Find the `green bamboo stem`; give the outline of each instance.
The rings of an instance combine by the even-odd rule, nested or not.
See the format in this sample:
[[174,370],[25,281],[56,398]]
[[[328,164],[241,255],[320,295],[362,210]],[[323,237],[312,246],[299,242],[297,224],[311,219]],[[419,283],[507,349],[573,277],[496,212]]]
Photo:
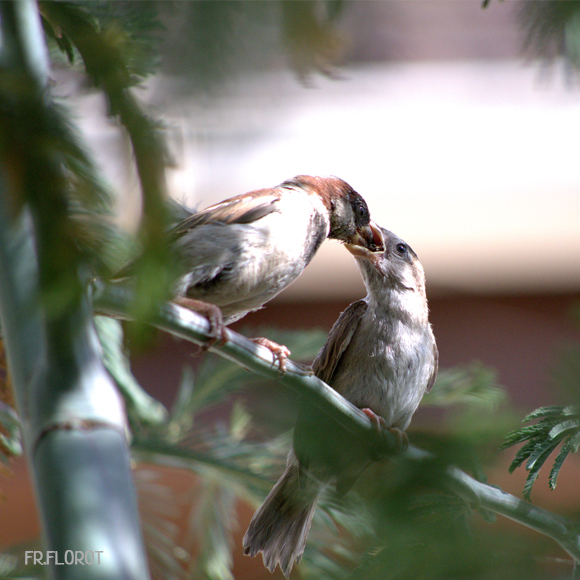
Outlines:
[[[56,273],[72,273],[73,297],[62,312],[48,311],[40,289],[42,273],[52,273],[51,244],[60,235],[53,223],[59,223],[44,196],[65,195],[57,188],[65,182],[54,152],[29,134],[17,134],[25,110],[40,118],[50,106],[45,90],[48,68],[43,34],[36,3],[32,0],[0,3],[1,46],[0,51],[1,73],[18,91],[0,93],[4,105],[0,110],[0,232],[0,314],[10,373],[12,377],[28,462],[33,477],[46,547],[39,558],[43,564],[50,560],[51,577],[69,580],[115,579],[142,580],[150,577],[142,540],[125,429],[125,415],[122,400],[102,364],[100,348],[92,320],[92,310],[77,272],[79,264],[69,263]],[[87,566],[90,552],[93,564]]]

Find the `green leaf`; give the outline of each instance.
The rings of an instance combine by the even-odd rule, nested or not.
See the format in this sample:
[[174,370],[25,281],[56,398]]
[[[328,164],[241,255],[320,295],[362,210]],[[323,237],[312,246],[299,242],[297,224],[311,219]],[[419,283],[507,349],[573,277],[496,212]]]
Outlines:
[[202,577],[211,580],[233,580],[232,567],[233,560],[231,550],[233,540],[232,535],[235,520],[232,516],[235,511],[236,495],[233,488],[228,481],[221,478],[215,478],[206,477],[200,483],[200,489],[195,490],[196,501],[189,523],[190,534],[200,548],[200,554],[190,571],[194,577]]
[[551,489],[555,489],[557,483],[557,479],[561,468],[565,460],[571,452],[576,452],[580,443],[580,433],[578,433],[568,440],[567,444],[563,445],[554,463],[549,475],[549,484]]
[[557,481],[558,476],[561,468],[565,460],[569,454],[571,450],[570,446],[566,444],[561,449],[554,463],[549,475],[549,485],[551,489],[555,489]]
[[574,1],[543,1],[529,0],[524,3],[519,16],[525,33],[524,47],[530,56],[540,58],[552,63],[557,57],[562,56],[566,58],[568,63],[576,67],[580,66],[580,52],[578,48],[580,33],[578,29],[580,16],[580,5]]
[[576,419],[572,420],[567,420],[554,426],[548,434],[548,438],[561,440],[563,438],[571,435],[578,432],[580,429],[580,425],[579,420]]
[[547,406],[539,408],[525,416],[522,422],[528,422],[539,418],[543,418],[558,417],[562,415],[564,407],[560,406]]
[[531,501],[531,493],[533,485],[537,478],[539,474],[539,469],[538,471],[530,472],[527,477],[524,485],[523,492],[523,496],[526,500]]
[[506,435],[502,444],[501,447],[503,449],[528,440],[543,436],[549,429],[545,424],[539,423],[531,426],[527,426],[511,432]]
[[527,443],[518,450],[514,459],[507,470],[511,473],[525,461],[526,461],[533,451],[535,447],[535,441],[530,441]]
[[547,458],[555,449],[560,442],[549,439],[545,439],[535,445],[533,452],[530,455],[525,467],[529,471],[539,471],[539,470]]
[[184,551],[179,543],[181,529],[175,522],[184,509],[181,498],[176,497],[175,491],[158,470],[154,470],[147,467],[139,467],[134,472],[134,478],[138,499],[144,537],[151,567],[152,577],[170,580],[184,580],[183,561],[182,556]]
[[161,403],[145,392],[134,377],[130,369],[130,363],[124,351],[122,326],[119,321],[108,317],[94,316],[95,325],[101,343],[103,355],[103,362],[116,383],[125,400],[130,417],[145,425],[159,425],[164,424],[167,418],[167,411]]
[[558,475],[565,460],[570,453],[577,450],[580,439],[580,418],[578,414],[578,407],[573,405],[565,407],[557,406],[542,407],[529,414],[522,421],[527,422],[540,419],[537,423],[508,433],[501,447],[506,448],[515,444],[525,442],[523,446],[519,449],[508,469],[510,473],[525,462],[529,473],[524,488],[524,497],[529,500],[532,487],[539,474],[541,468],[549,456],[562,443],[563,445],[553,464],[548,478],[551,489],[555,488]]

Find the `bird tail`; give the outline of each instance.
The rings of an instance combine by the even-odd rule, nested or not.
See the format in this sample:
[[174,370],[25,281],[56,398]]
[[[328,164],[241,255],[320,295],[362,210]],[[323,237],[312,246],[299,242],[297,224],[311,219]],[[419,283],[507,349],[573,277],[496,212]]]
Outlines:
[[306,541],[321,488],[320,484],[301,471],[297,461],[291,457],[284,473],[254,515],[243,540],[244,553],[252,557],[261,551],[265,567],[272,573],[278,564],[287,579],[294,563],[298,563],[302,557]]

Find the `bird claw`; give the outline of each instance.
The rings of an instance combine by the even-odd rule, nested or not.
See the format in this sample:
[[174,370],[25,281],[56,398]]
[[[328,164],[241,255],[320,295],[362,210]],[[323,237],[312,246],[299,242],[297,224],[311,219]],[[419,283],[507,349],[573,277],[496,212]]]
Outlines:
[[369,408],[363,408],[362,411],[369,419],[377,431],[380,432],[386,428],[386,423],[383,417],[378,415],[373,411]]
[[291,352],[286,346],[274,342],[267,338],[261,337],[249,339],[254,343],[263,346],[272,352],[274,359],[274,364],[278,363],[279,369],[279,373],[283,375],[286,373],[286,362]]
[[205,344],[201,347],[204,352],[215,346],[223,346],[228,340],[228,336],[227,331],[223,323],[223,317],[220,308],[216,305],[198,300],[185,297],[181,297],[174,300],[177,304],[202,315],[206,317],[209,324],[208,339]]
[[397,439],[396,450],[397,454],[404,452],[408,448],[409,444],[409,439],[407,433],[395,427],[391,427],[387,430]]
[[[383,417],[378,415],[373,411],[369,408],[364,408],[360,410],[369,418],[372,425],[376,431],[379,435],[383,433],[386,428],[386,423]],[[378,461],[384,458],[385,454],[381,446],[378,445],[371,450],[371,458],[376,461]]]
[[[407,434],[396,427],[387,427],[384,418],[378,415],[368,408],[362,408],[362,412],[367,416],[378,433],[382,434],[385,430],[392,434],[396,439],[396,446],[394,452],[396,454],[402,453],[408,448],[409,442]],[[381,459],[384,454],[377,452],[375,459]]]

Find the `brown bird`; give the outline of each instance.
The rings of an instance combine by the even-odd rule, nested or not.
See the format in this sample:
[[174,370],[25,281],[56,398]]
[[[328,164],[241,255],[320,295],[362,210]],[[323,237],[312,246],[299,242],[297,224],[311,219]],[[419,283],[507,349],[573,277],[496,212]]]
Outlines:
[[[351,304],[339,317],[313,364],[314,373],[352,403],[363,410],[377,427],[384,426],[394,431],[404,445],[406,438],[404,433],[423,395],[434,383],[437,371],[438,353],[428,316],[424,271],[414,251],[393,233],[381,228],[384,244],[384,252],[375,252],[361,245],[346,244],[347,248],[355,257],[368,293],[365,298]],[[312,407],[302,406],[299,411],[292,448],[289,454],[285,471],[252,519],[243,541],[245,554],[253,556],[262,551],[265,565],[272,573],[278,564],[287,578],[294,563],[301,560],[317,501],[322,489],[333,480],[336,484],[338,494],[345,493],[372,459],[372,452],[365,453],[364,443],[352,440],[351,434]]]
[[[207,316],[215,339],[225,341],[224,326],[240,319],[248,313],[258,309],[285,289],[301,274],[324,240],[328,238],[351,243],[358,243],[362,240],[372,248],[380,241],[380,234],[369,226],[370,216],[366,202],[348,183],[337,177],[316,177],[300,175],[273,188],[257,190],[225,200],[193,214],[169,231],[182,273],[175,287],[175,301]],[[270,348],[278,359],[283,371],[288,349],[263,338],[253,340]],[[126,268],[121,275],[126,275]]]

